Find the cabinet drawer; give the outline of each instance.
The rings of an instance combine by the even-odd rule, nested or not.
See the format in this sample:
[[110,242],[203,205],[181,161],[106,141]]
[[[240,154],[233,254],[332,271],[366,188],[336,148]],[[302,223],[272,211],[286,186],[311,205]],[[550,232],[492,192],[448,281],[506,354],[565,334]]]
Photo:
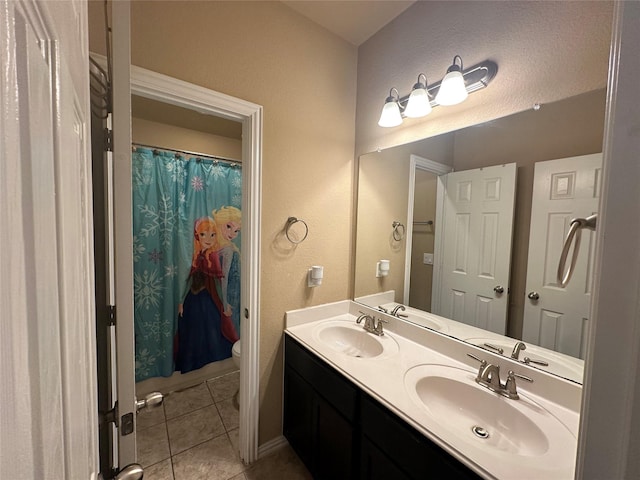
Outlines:
[[293,369],[313,387],[322,397],[345,417],[348,421],[353,422],[356,416],[357,388],[337,372],[304,348],[296,340],[285,334],[285,362],[288,367]]

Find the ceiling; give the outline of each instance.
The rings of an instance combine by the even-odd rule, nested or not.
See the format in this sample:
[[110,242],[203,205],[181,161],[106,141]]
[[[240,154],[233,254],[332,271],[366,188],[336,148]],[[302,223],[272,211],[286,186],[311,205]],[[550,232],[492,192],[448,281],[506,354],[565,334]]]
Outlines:
[[388,23],[413,4],[416,0],[353,0],[349,1],[337,0],[281,0],[284,4],[306,17],[356,46],[360,45]]

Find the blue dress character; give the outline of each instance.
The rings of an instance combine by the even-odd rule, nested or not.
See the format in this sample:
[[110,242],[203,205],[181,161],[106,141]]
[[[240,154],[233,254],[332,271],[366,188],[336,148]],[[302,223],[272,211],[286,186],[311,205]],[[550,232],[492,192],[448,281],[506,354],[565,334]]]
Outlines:
[[176,343],[176,370],[185,373],[198,369],[209,363],[230,358],[232,345],[236,338],[229,338],[223,332],[223,304],[218,293],[219,285],[224,275],[220,262],[219,247],[216,237],[216,228],[214,220],[208,216],[197,219],[194,225],[194,248],[191,269],[188,280],[188,290],[183,302],[179,307],[178,329]]
[[[237,238],[241,228],[241,212],[238,208],[230,206],[224,206],[221,208],[213,211],[212,215],[215,221],[217,231],[218,251],[223,274],[221,281],[221,300],[224,306],[223,315],[223,325],[228,335],[237,337],[240,330],[240,252],[238,248],[232,241]],[[225,321],[229,318],[230,322]]]

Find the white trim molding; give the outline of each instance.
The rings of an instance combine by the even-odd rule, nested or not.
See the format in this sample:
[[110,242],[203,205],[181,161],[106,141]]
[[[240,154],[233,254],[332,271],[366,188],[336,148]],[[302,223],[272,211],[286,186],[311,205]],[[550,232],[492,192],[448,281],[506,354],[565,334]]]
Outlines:
[[139,67],[131,66],[131,90],[133,94],[204,113],[242,122],[242,144],[243,184],[242,217],[243,245],[241,256],[242,281],[241,290],[241,322],[242,350],[240,379],[239,446],[241,459],[248,464],[258,459],[259,396],[259,367],[260,280],[261,177],[262,149],[262,107],[258,105]]
[[[258,459],[259,395],[259,336],[260,314],[260,257],[262,153],[262,132],[263,110],[262,106],[136,66],[131,66],[131,93],[165,103],[237,121],[242,123],[242,172],[243,183],[242,216],[243,247],[241,253],[241,324],[242,346],[240,381],[239,447],[242,460],[248,465]],[[91,54],[97,61],[106,66],[105,58]]]
[[[432,173],[438,176],[441,176],[453,171],[453,167],[412,154],[410,156],[409,178],[408,191],[408,201],[406,227],[405,258],[403,304],[409,305],[410,286],[413,234],[414,201],[415,195],[415,185],[416,169],[418,169]],[[436,208],[436,215],[438,219],[441,212],[439,212]],[[442,195],[442,190],[438,188],[438,193]]]
[[640,252],[640,217],[638,213],[640,206],[638,153],[640,149],[640,138],[638,134],[637,91],[637,78],[640,73],[640,58],[637,54],[637,46],[640,41],[640,2],[615,2],[604,135],[602,192],[596,236],[596,264],[591,308],[592,316],[586,358],[576,472],[576,479],[594,479],[610,478],[623,479],[640,478],[640,433],[637,427],[640,416]]

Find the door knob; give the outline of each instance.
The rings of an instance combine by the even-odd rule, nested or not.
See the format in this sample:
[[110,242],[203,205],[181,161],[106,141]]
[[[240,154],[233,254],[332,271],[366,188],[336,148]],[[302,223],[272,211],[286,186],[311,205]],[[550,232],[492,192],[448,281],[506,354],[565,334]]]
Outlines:
[[136,410],[139,411],[144,408],[149,407],[153,408],[160,406],[163,402],[163,394],[159,392],[153,392],[148,394],[145,398],[140,400],[136,400]]
[[495,293],[500,294],[504,293],[504,287],[503,287],[499,285],[495,287],[493,289]]
[[528,298],[532,300],[537,301],[540,297],[538,293],[534,291],[533,291],[528,294]]
[[138,464],[130,464],[118,472],[114,478],[114,480],[141,480],[143,477],[143,468]]

